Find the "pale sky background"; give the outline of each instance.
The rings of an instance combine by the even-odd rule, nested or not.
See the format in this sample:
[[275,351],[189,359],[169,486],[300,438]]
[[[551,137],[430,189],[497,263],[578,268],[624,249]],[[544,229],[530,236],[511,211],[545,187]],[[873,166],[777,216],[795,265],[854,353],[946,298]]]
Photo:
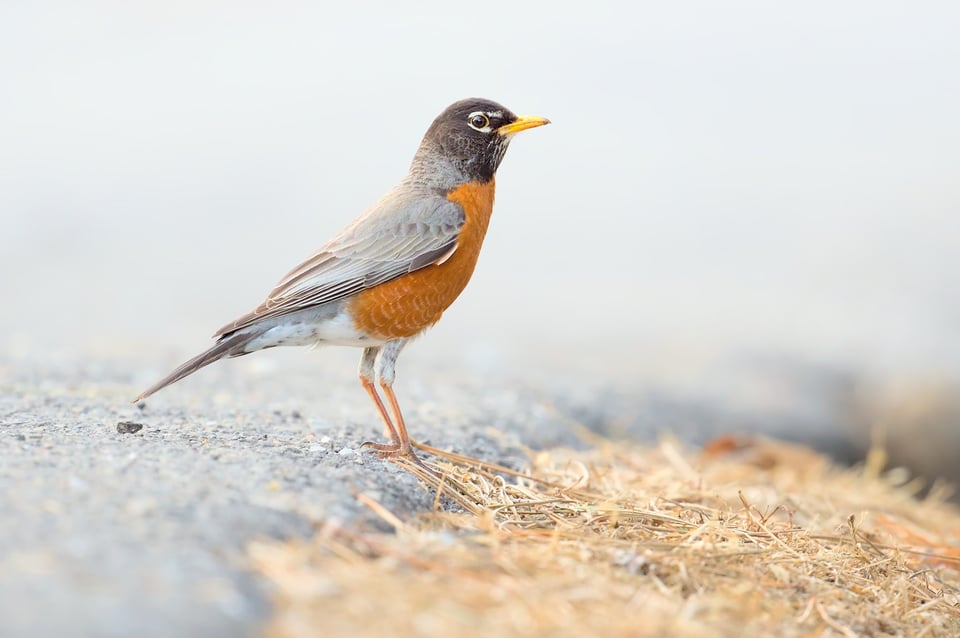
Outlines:
[[450,102],[468,96],[492,97],[518,112],[548,116],[554,124],[517,136],[499,173],[497,210],[473,282],[442,323],[415,348],[506,362],[552,351],[559,366],[619,370],[706,353],[769,352],[887,369],[960,369],[960,4],[953,2],[843,2],[419,3],[219,2],[5,2],[0,3],[0,283],[2,343],[21,354],[136,349],[177,359],[205,348],[212,330],[258,303],[276,280],[401,178],[429,122]]

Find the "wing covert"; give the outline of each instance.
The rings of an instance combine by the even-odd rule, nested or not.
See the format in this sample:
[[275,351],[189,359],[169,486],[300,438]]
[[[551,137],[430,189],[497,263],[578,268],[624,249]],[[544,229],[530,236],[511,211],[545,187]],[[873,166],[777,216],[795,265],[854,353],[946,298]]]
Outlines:
[[322,248],[283,277],[257,308],[220,329],[215,336],[220,337],[264,319],[286,315],[315,306],[340,300],[413,271],[444,261],[455,251],[458,234],[465,221],[464,211],[459,205],[439,195],[408,194],[403,200],[395,197],[396,189],[335,236]]

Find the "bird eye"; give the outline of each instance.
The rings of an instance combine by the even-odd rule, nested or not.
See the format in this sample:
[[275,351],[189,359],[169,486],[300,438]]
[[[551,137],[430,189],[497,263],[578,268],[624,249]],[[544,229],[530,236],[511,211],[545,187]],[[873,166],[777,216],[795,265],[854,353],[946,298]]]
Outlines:
[[470,127],[483,132],[489,132],[490,121],[488,116],[481,112],[474,112],[469,115],[467,120]]

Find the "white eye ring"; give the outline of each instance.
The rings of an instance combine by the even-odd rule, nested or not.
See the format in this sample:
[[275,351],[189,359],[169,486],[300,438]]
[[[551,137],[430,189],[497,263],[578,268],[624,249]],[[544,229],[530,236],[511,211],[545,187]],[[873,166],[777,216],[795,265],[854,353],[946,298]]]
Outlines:
[[481,112],[472,112],[467,119],[468,126],[480,132],[487,133],[491,131],[489,116],[485,113]]

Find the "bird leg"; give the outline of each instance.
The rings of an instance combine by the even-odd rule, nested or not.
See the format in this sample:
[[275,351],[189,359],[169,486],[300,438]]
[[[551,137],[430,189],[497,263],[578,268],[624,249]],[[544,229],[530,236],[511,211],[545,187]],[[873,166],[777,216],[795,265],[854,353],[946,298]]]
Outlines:
[[398,454],[406,456],[415,456],[409,435],[395,394],[391,386],[385,383],[381,382],[381,387],[390,405],[399,439],[399,445]]
[[424,464],[414,451],[399,405],[398,401],[391,385],[381,380],[381,387],[390,405],[394,417],[394,421],[399,439],[399,443],[393,451],[380,451],[381,458],[404,457],[432,475],[438,476],[436,472]]
[[371,448],[379,452],[392,452],[398,450],[401,446],[401,440],[383,402],[376,389],[374,381],[375,375],[375,362],[381,348],[377,347],[369,347],[364,349],[360,362],[358,374],[360,382],[377,409],[379,415],[384,423],[386,436],[390,438],[392,444],[380,444],[372,442],[364,442],[361,447],[366,448]]
[[[360,371],[361,382],[375,404],[388,430],[392,443],[386,444],[365,443],[362,447],[373,448],[381,458],[403,457],[432,473],[417,456],[414,450],[392,385],[395,378],[395,366],[397,357],[406,343],[406,338],[388,342],[380,347],[365,349],[361,360]],[[389,416],[384,405],[371,380],[371,369],[375,370],[375,375],[384,394],[389,402],[393,419]]]
[[361,379],[361,383],[375,405],[380,416],[384,423],[387,435],[391,440],[391,444],[380,444],[372,442],[366,442],[362,444],[362,447],[374,449],[383,452],[398,450],[402,445],[402,441],[388,414],[385,406],[376,390],[373,382],[368,379]]

